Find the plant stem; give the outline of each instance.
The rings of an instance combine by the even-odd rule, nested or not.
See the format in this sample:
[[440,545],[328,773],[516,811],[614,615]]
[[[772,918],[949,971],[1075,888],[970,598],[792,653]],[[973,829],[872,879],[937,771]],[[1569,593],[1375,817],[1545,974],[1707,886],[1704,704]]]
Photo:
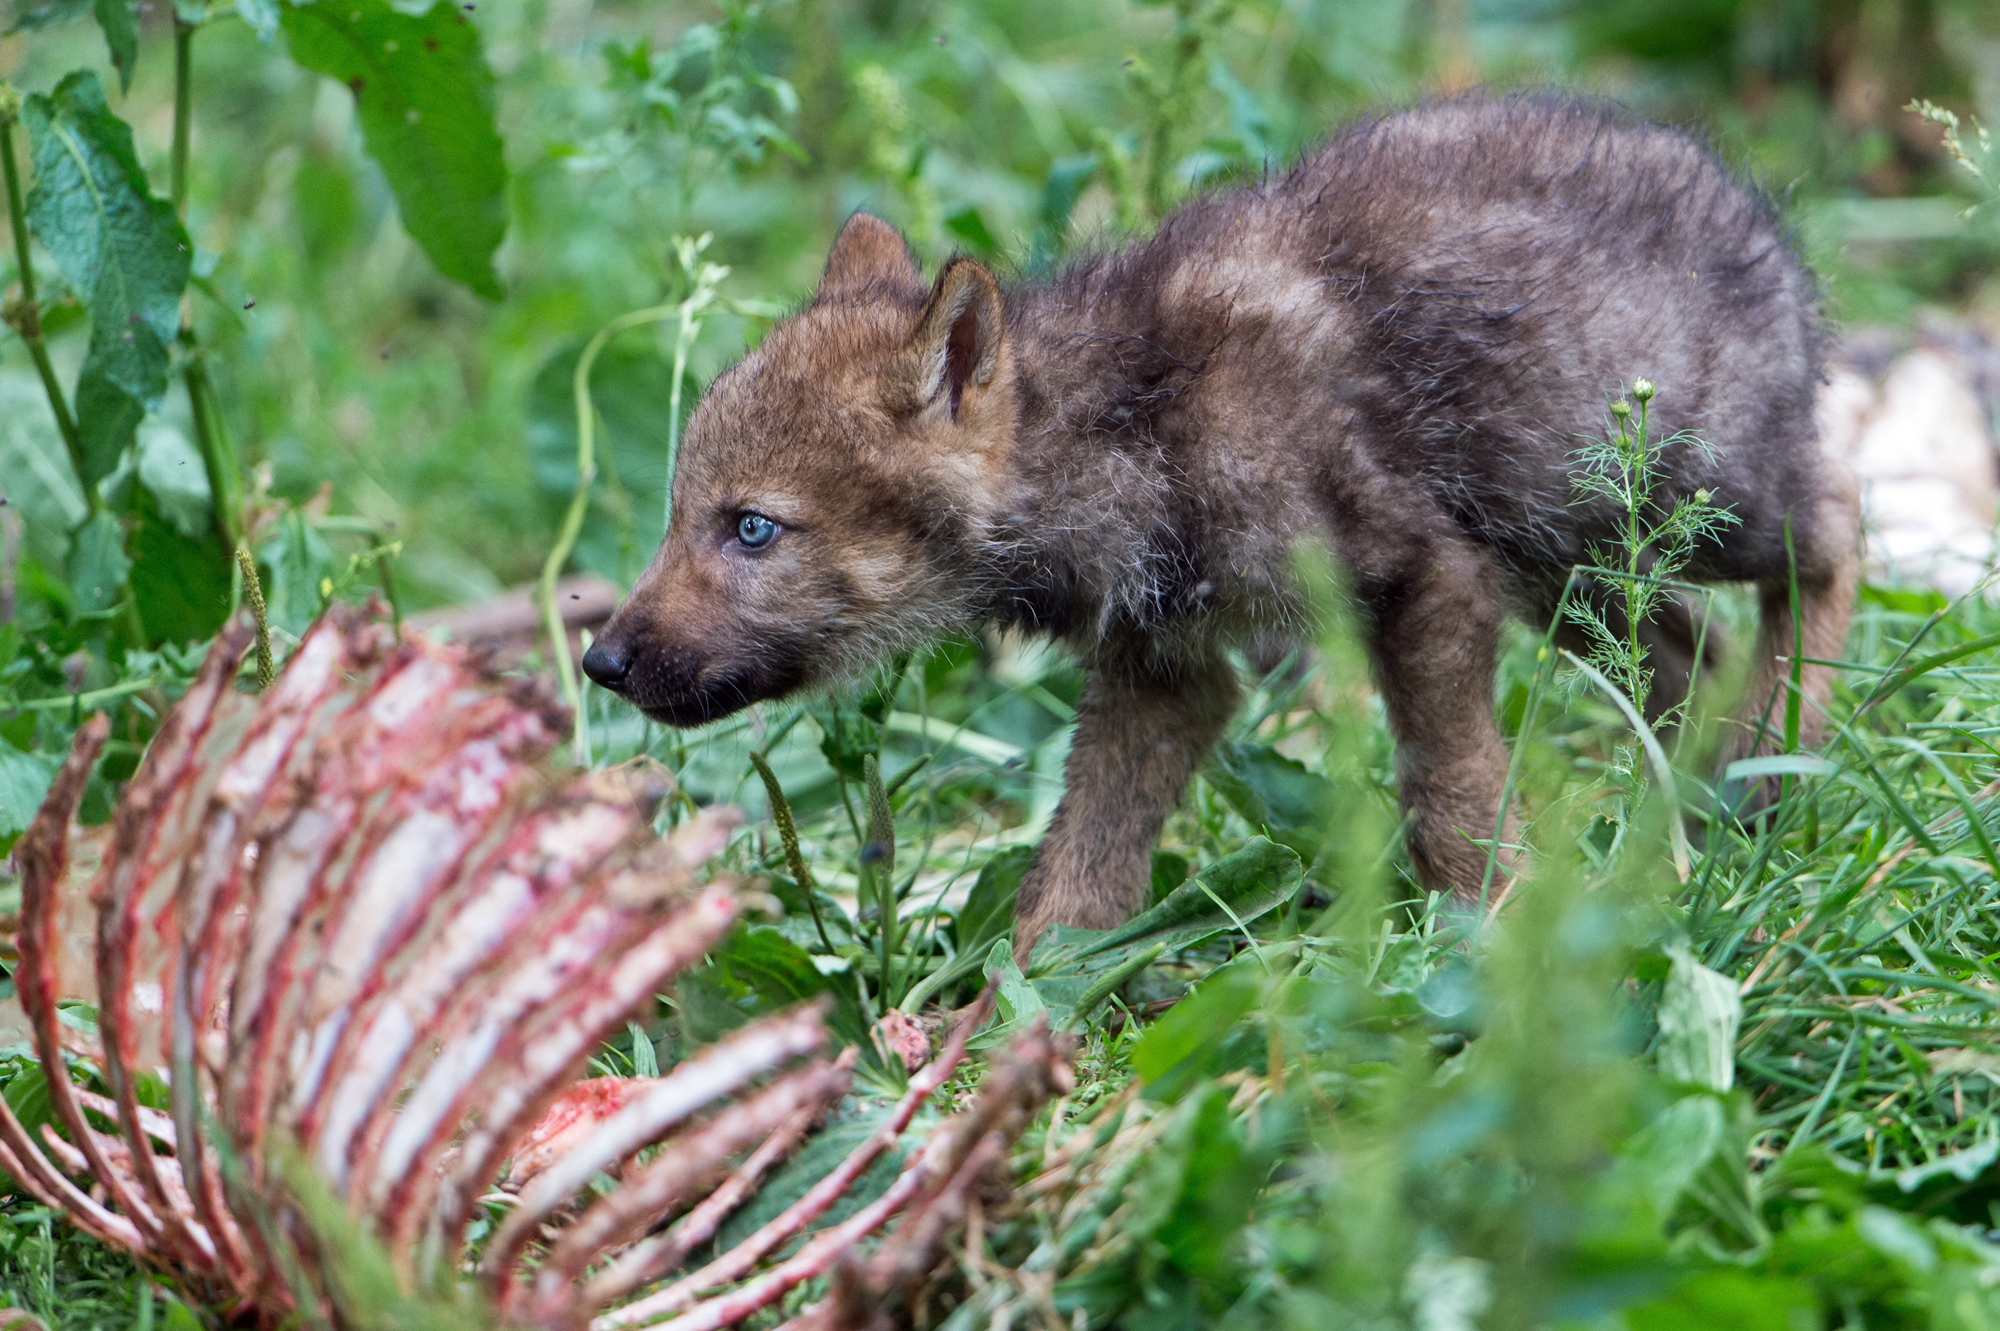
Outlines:
[[53,711],[65,709],[92,710],[111,700],[143,692],[161,683],[160,676],[150,674],[140,677],[126,680],[104,688],[88,692],[8,702],[0,705],[0,710],[11,712],[28,711]]
[[[183,294],[179,339],[186,356],[183,376],[189,397],[192,421],[210,489],[215,536],[226,552],[234,553],[243,543],[239,464],[228,436],[221,408],[193,328],[191,294]],[[189,149],[192,121],[192,39],[199,25],[186,23],[177,16],[174,22],[175,56],[174,118],[170,162],[170,198],[176,214],[185,228],[187,206]]]
[[575,717],[574,751],[579,755],[587,751],[588,727],[581,692],[556,596],[556,583],[579,535],[596,475],[594,436],[595,414],[589,388],[589,374],[596,358],[613,336],[632,327],[673,317],[682,308],[677,304],[655,306],[625,314],[605,324],[584,347],[573,375],[573,390],[577,419],[577,459],[578,481],[556,542],[543,566],[540,590],[545,625],[563,694]]
[[190,354],[184,373],[194,428],[211,492],[211,506],[217,537],[231,552],[243,542],[240,481],[237,461],[223,420],[218,397],[207,372],[201,349],[197,346],[189,318],[185,314],[180,340]]
[[1644,610],[1638,577],[1642,546],[1641,509],[1648,482],[1646,431],[1649,403],[1642,400],[1639,407],[1637,441],[1628,445],[1628,456],[1633,460],[1627,488],[1628,499],[1627,566],[1632,579],[1625,586],[1626,614],[1628,625],[1628,690],[1635,704],[1643,709],[1645,688],[1640,622]]
[[672,479],[676,466],[680,440],[682,392],[688,354],[702,321],[694,314],[692,296],[679,307],[679,325],[676,335],[670,391],[666,474],[668,479],[664,504],[665,521],[670,525],[672,508]]
[[1146,163],[1146,199],[1154,217],[1162,217],[1172,205],[1174,155],[1196,86],[1194,80],[1205,42],[1204,28],[1211,17],[1196,0],[1176,0],[1174,41],[1171,66],[1158,93],[1160,98],[1151,130]]
[[170,198],[176,214],[183,217],[187,186],[187,170],[191,132],[191,47],[196,25],[187,23],[176,14],[174,21],[175,55],[175,92],[173,132],[170,163]]
[[28,345],[91,516],[101,507],[96,487],[87,481],[80,433],[49,356],[41,329],[22,187],[14,152],[13,127],[18,117],[18,97],[12,89],[0,84],[0,174],[4,174],[11,227],[15,244],[22,295],[10,321]]
[[716,286],[730,272],[727,267],[698,261],[710,238],[707,233],[698,238],[679,237],[676,242],[677,256],[688,282],[687,294],[677,307],[679,322],[676,332],[669,406],[669,430],[667,454],[667,483],[663,521],[670,526],[672,507],[672,479],[676,468],[680,438],[682,392],[688,356],[703,324],[705,312],[716,301]]

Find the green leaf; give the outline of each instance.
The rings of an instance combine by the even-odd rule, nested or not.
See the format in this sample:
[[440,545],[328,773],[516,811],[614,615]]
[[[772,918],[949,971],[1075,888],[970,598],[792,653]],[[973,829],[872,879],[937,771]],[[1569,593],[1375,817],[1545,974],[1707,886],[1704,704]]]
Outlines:
[[1683,1096],[1663,1110],[1625,1145],[1612,1175],[1613,1184],[1628,1187],[1648,1200],[1655,1219],[1663,1223],[1672,1213],[1678,1201],[1724,1141],[1726,1126],[1722,1104],[1715,1097],[1699,1093]]
[[1092,931],[1057,927],[1038,942],[1026,971],[1031,978],[1066,976],[1078,982],[1080,994],[1096,976],[1158,943],[1171,950],[1184,948],[1261,917],[1296,896],[1302,876],[1301,860],[1291,851],[1259,836],[1171,892],[1155,906],[1112,931]]
[[983,962],[983,977],[995,987],[997,1020],[970,1040],[967,1046],[978,1051],[1003,1046],[1025,1031],[1038,1019],[1046,1019],[1051,1028],[1059,1030],[1068,1025],[1073,1011],[1072,1004],[1063,1000],[1063,995],[1046,996],[1043,983],[1026,979],[1015,960],[1010,942],[1004,939],[994,942]]
[[41,1126],[55,1122],[51,1091],[43,1068],[37,1062],[26,1062],[6,1084],[5,1099],[22,1126],[36,1142],[42,1141]]
[[108,511],[101,510],[72,535],[69,576],[80,615],[105,614],[118,604],[131,568],[131,562],[124,549],[124,534],[119,520]]
[[152,495],[141,488],[137,494],[128,546],[133,562],[130,576],[133,593],[150,644],[195,642],[213,636],[227,619],[231,599],[233,562],[212,534],[191,540],[161,513]]
[[298,510],[290,510],[281,518],[276,535],[258,551],[259,561],[269,571],[263,582],[270,625],[294,637],[301,636],[319,614],[326,600],[321,591],[333,568],[333,550]]
[[[839,1120],[812,1136],[793,1158],[780,1168],[746,1205],[729,1218],[716,1239],[718,1248],[724,1250],[742,1241],[802,1197],[886,1122],[893,1108],[882,1105]],[[807,1232],[816,1232],[835,1224],[884,1194],[903,1168],[906,1143],[923,1138],[920,1129],[931,1116],[927,1111],[920,1114],[916,1124],[882,1154]]]
[[4,31],[5,35],[35,30],[79,20],[91,13],[94,0],[41,0],[41,3],[31,4],[18,10],[16,18]]
[[1186,882],[1192,872],[1191,862],[1185,856],[1169,851],[1157,850],[1152,854],[1149,899],[1153,904],[1163,900],[1174,890]]
[[975,254],[988,255],[997,253],[998,247],[979,210],[968,203],[945,217],[945,228],[954,236],[965,243]]
[[1134,1239],[1151,1239],[1168,1261],[1199,1279],[1225,1275],[1263,1178],[1263,1153],[1247,1150],[1242,1127],[1229,1107],[1230,1088],[1211,1082],[1183,1103],[1138,1172],[1131,1191],[1131,1214],[1123,1232]]
[[1668,949],[1672,960],[1659,1011],[1660,1038],[1658,1056],[1661,1074],[1671,1079],[1727,1092],[1733,1084],[1735,1041],[1742,1014],[1741,1000],[1734,982],[1695,961],[1685,942]]
[[14,838],[26,830],[40,806],[59,766],[56,759],[48,755],[25,753],[6,743],[0,741],[0,853],[10,846]]
[[1170,1101],[1206,1072],[1211,1056],[1224,1049],[1225,1039],[1243,1022],[1261,996],[1261,983],[1245,964],[1238,963],[1217,971],[1150,1028],[1132,1053],[1132,1068],[1145,1084],[1149,1099]]
[[810,955],[776,928],[752,927],[734,932],[712,955],[709,965],[681,981],[682,999],[699,996],[699,1002],[691,1007],[688,1035],[699,1041],[711,1040],[755,1016],[779,1011],[827,993],[835,999],[828,1025],[842,1043],[870,1050],[869,1027],[851,974],[823,974]]
[[111,62],[120,75],[121,94],[128,93],[137,56],[138,32],[130,0],[95,0],[94,13],[109,48]]
[[139,481],[152,496],[161,515],[184,537],[199,541],[212,531],[213,509],[207,472],[200,454],[180,431],[156,421],[140,428],[137,455]]
[[31,95],[24,104],[23,119],[30,132],[36,181],[27,202],[31,230],[49,251],[69,286],[83,296],[91,318],[90,340],[78,382],[75,407],[83,444],[84,485],[95,485],[115,469],[147,407],[164,395],[170,361],[168,346],[178,331],[180,297],[189,277],[192,249],[170,203],[153,195],[135,154],[130,127],[110,111],[96,74],[84,69],[66,76],[51,94]]
[[74,395],[75,414],[83,440],[85,466],[92,474],[93,484],[116,471],[145,416],[145,404],[113,379],[110,368],[103,359],[87,359],[80,371]]
[[1309,863],[1317,858],[1335,810],[1335,791],[1332,782],[1266,745],[1237,741],[1221,744],[1204,776],[1246,820],[1263,829],[1271,839],[1294,850]]
[[476,30],[458,5],[441,0],[420,16],[401,13],[384,0],[323,0],[319,3],[281,8],[280,21],[291,57],[302,66],[342,82],[353,92],[366,149],[381,167],[397,202],[404,227],[443,274],[491,300],[502,295],[491,259],[504,234],[507,172],[494,119],[494,85]]
[[983,866],[954,923],[956,950],[962,954],[985,955],[995,942],[1011,935],[1019,886],[1033,861],[1033,848],[1023,846],[1010,848],[994,854]]
[[77,483],[40,383],[29,375],[0,375],[0,479],[0,490],[21,516],[25,553],[49,569],[64,567],[70,544],[69,533],[89,515],[84,496]]
[[985,977],[996,985],[996,1007],[1001,1021],[1010,1026],[1027,1022],[1049,1010],[1047,1002],[1024,977],[1013,957],[1012,949],[997,941],[989,951],[984,968]]
[[1720,1326],[1736,1331],[1789,1331],[1797,1327],[1827,1324],[1811,1290],[1802,1281],[1723,1269],[1698,1271],[1684,1278],[1668,1298],[1624,1309],[1622,1322],[1634,1331],[1713,1331]]

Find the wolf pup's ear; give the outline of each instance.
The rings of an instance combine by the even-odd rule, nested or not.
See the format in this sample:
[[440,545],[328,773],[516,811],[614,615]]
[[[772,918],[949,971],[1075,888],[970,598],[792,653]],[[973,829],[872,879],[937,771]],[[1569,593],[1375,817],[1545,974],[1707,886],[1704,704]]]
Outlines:
[[884,386],[893,406],[915,411],[941,400],[947,403],[953,420],[957,419],[968,391],[982,389],[991,383],[998,367],[1004,335],[1004,302],[998,283],[988,270],[971,259],[954,259],[940,275],[912,333],[884,372]]
[[836,238],[814,302],[826,302],[857,298],[885,287],[898,293],[920,291],[923,279],[902,237],[887,223],[865,212],[857,212],[849,219]]

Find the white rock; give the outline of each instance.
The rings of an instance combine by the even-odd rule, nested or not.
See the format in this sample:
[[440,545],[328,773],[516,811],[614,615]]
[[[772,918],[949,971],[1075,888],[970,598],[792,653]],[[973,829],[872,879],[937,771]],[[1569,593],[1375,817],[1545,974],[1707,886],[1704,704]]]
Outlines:
[[1919,347],[1896,360],[1878,388],[1852,369],[1836,368],[1820,396],[1818,411],[1824,445],[1831,456],[1846,457],[1861,483],[1867,541],[1867,577],[1880,583],[1928,585],[1954,597],[1971,590],[1985,575],[1995,557],[1994,523],[2000,492],[2000,473],[1984,406],[1965,369],[1947,352]]

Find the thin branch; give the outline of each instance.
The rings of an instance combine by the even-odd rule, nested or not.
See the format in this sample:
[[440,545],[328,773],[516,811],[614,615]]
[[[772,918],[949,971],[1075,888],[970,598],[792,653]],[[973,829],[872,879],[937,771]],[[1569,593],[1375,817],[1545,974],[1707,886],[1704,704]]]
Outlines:
[[16,252],[21,296],[18,303],[7,312],[7,321],[26,342],[37,369],[91,516],[101,507],[96,488],[87,481],[80,432],[48,354],[40,323],[23,192],[14,152],[13,128],[19,119],[21,102],[17,90],[0,82],[0,174],[4,174],[10,220]]

